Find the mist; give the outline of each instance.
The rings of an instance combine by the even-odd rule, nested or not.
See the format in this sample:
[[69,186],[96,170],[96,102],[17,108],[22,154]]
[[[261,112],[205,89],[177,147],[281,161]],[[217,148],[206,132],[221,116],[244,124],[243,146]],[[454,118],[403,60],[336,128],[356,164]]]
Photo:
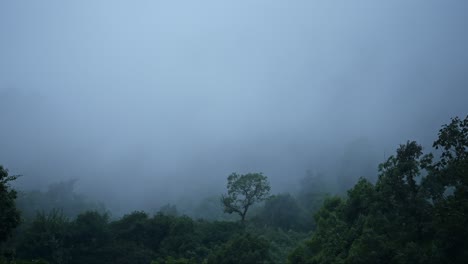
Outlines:
[[438,129],[452,117],[467,115],[468,81],[468,21],[466,17],[468,2],[460,1],[341,1],[133,1],[1,1],[0,6],[0,162],[13,173],[23,175],[15,184],[25,189],[44,188],[54,182],[78,179],[77,190],[120,210],[130,210],[177,202],[185,197],[216,195],[224,191],[227,176],[233,172],[262,172],[269,177],[273,192],[295,189],[307,170],[322,173],[336,183],[348,156],[376,173],[365,177],[376,177],[378,164],[395,151],[397,145],[414,139],[429,150]]

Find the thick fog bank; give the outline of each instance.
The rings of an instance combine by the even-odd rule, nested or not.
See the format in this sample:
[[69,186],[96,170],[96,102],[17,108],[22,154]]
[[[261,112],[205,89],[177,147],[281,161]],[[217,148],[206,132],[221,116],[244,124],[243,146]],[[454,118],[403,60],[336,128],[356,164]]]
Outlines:
[[467,115],[468,69],[467,1],[392,1],[388,3],[365,1],[342,3],[299,1],[238,1],[230,3],[216,1],[186,2],[121,1],[79,2],[43,1],[31,3],[5,1],[0,4],[0,131],[0,163],[13,173],[24,175],[15,184],[24,189],[44,189],[51,183],[77,178],[76,190],[121,210],[144,208],[223,193],[227,176],[233,172],[262,172],[270,178],[273,192],[296,190],[307,170],[325,175],[339,190],[349,185],[357,176],[376,177],[378,163],[393,153],[399,144],[415,139],[429,150],[439,128],[452,117]]

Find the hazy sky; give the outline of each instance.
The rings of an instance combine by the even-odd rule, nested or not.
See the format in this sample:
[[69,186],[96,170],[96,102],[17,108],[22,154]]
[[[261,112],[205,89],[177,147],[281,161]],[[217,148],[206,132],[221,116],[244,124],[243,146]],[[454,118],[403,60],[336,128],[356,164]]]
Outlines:
[[308,169],[326,170],[335,165],[352,142],[363,139],[369,143],[380,161],[400,144],[411,138],[427,143],[434,139],[440,126],[454,116],[468,115],[468,1],[462,1],[130,1],[12,1],[0,1],[0,163],[15,173],[24,174],[21,183],[29,187],[43,187],[51,181],[78,178],[82,189],[95,194],[105,189],[106,197],[122,196],[133,197],[132,201],[140,201],[149,197],[173,197],[186,192],[203,191],[208,187],[223,187],[229,172],[261,171],[271,178],[274,190],[294,183]]

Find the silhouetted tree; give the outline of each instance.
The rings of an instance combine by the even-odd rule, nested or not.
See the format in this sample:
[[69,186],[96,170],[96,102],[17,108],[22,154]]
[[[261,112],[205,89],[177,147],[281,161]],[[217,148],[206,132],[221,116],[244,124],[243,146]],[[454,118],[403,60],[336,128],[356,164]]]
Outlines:
[[227,195],[222,195],[221,201],[224,206],[224,211],[229,214],[236,213],[241,217],[241,222],[244,223],[247,212],[252,204],[265,200],[268,196],[270,190],[270,186],[266,176],[260,173],[250,173],[242,175],[234,173],[228,176],[228,180],[227,187],[228,191]]
[[7,169],[0,165],[0,244],[5,241],[11,236],[14,229],[19,225],[20,221],[20,214],[16,207],[15,201],[17,194],[15,190],[10,187],[9,182],[14,180],[19,176],[15,175],[9,175]]

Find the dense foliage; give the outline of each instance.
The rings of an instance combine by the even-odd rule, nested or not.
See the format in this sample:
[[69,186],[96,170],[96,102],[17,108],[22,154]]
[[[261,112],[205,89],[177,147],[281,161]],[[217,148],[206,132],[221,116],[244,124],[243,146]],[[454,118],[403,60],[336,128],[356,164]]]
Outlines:
[[439,158],[435,160],[432,154],[423,155],[421,146],[414,142],[408,142],[398,148],[396,155],[391,157],[379,167],[380,175],[375,185],[364,179],[360,180],[347,194],[346,198],[334,197],[327,199],[316,216],[317,228],[310,240],[296,249],[289,257],[290,263],[466,263],[468,257],[468,117],[463,120],[455,118],[440,130],[438,139],[432,146],[441,150]]
[[[88,210],[93,206],[72,192],[72,182],[54,185],[46,192],[25,193],[15,204],[16,193],[8,183],[16,178],[0,166],[0,251],[0,263],[138,263],[165,264],[209,263],[456,263],[467,263],[468,254],[468,117],[463,120],[456,117],[440,130],[438,139],[434,142],[435,154],[423,154],[423,147],[413,141],[400,145],[395,154],[380,165],[377,182],[362,177],[347,193],[336,196],[327,195],[325,185],[318,174],[308,173],[301,183],[301,189],[294,195],[286,193],[267,196],[270,189],[266,177],[261,174],[232,175],[228,177],[228,194],[216,205],[210,197],[199,209],[201,217],[208,211],[211,219],[195,219],[178,213],[174,205],[165,205],[154,216],[142,211],[136,211],[114,220],[103,210]],[[214,207],[222,211],[222,205],[227,212],[237,212],[242,221],[212,220]],[[49,205],[40,207],[40,203],[25,203],[32,196]],[[80,205],[68,211],[61,206]],[[17,207],[21,208],[23,220],[21,224]],[[250,207],[249,218],[244,217]]]
[[[0,165],[0,252],[5,251],[3,244],[10,238],[12,234],[14,229],[19,225],[20,221],[20,214],[16,207],[15,203],[16,195],[16,191],[10,187],[9,182],[14,180],[18,177],[10,175],[9,174],[7,169]],[[8,254],[7,252],[2,254]]]

